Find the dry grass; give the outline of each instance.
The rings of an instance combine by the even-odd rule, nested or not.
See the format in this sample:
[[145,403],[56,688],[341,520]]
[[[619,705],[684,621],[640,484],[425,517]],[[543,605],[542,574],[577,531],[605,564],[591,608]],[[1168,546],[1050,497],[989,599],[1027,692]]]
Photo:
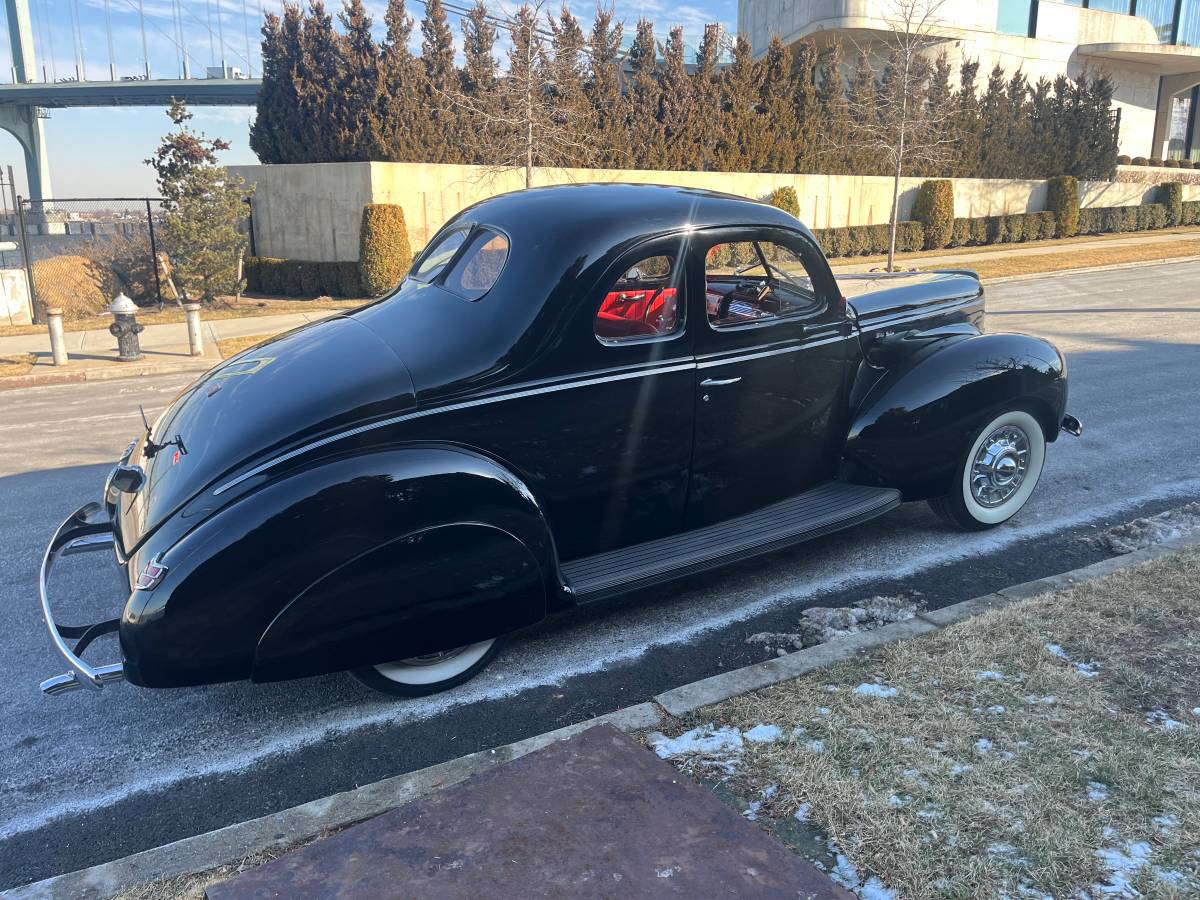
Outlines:
[[[229,319],[323,310],[353,309],[372,301],[365,299],[354,299],[344,300],[329,298],[301,300],[260,299],[244,297],[240,300],[230,300],[224,305],[205,308],[201,313],[202,319]],[[185,321],[185,313],[181,308],[168,306],[161,313],[152,308],[138,313],[138,321],[145,325],[180,323]],[[95,329],[107,329],[113,319],[107,314],[64,321],[64,331],[79,331]],[[0,337],[45,333],[46,325],[9,325],[0,327]]]
[[[794,812],[809,803],[818,861],[827,836],[865,876],[875,874],[901,897],[1100,896],[1112,884],[1153,898],[1200,895],[1200,711],[1200,609],[1200,552],[1191,552],[1064,592],[1022,603],[803,678],[704,710],[677,730],[710,723],[744,729],[760,724],[777,725],[783,739],[747,745],[735,775],[722,777],[723,787],[746,799],[773,785],[758,820],[797,847]],[[1132,865],[1122,886],[1112,871],[1113,853],[1136,857],[1145,852],[1145,865]],[[718,772],[702,754],[677,758],[683,770],[709,777]],[[1058,644],[1072,661],[1096,663],[1098,673],[1091,678],[1047,649]],[[897,689],[895,697],[875,697],[855,692],[859,685],[876,683]],[[1183,727],[1154,724],[1155,709]]]
[[259,334],[246,336],[223,339],[216,341],[218,350],[222,358],[227,358],[259,344],[271,338],[274,334]]
[[[272,861],[312,841],[306,841],[292,845],[272,848],[248,856],[238,863],[234,863],[197,873],[192,873],[142,884],[129,888],[116,895],[112,900],[204,900],[206,889],[246,871]],[[324,838],[337,830],[330,830],[319,837]]]
[[1073,269],[1138,262],[1146,262],[1187,256],[1200,255],[1200,236],[1194,239],[1167,242],[1142,246],[1125,246],[1109,248],[1095,248],[1086,252],[1054,253],[981,260],[976,263],[965,263],[963,267],[975,270],[982,280],[1001,277],[1067,271]]
[[7,356],[0,356],[0,377],[22,375],[26,374],[32,369],[37,356],[31,352]]

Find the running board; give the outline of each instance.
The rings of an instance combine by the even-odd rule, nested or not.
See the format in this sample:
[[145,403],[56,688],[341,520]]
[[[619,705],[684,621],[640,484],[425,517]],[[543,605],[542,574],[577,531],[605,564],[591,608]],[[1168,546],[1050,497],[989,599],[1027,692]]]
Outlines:
[[561,570],[578,603],[586,603],[633,591],[801,543],[866,521],[887,512],[902,503],[899,490],[848,484],[836,481],[737,518],[670,537],[658,539],[562,564]]

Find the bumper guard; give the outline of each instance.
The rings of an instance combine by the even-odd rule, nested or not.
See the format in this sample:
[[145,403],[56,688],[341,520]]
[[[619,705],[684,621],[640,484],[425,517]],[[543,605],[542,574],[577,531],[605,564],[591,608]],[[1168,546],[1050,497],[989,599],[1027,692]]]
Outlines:
[[[54,619],[49,600],[48,582],[54,565],[60,556],[112,549],[112,523],[90,521],[91,517],[102,510],[99,503],[92,502],[78,509],[58,528],[45,552],[40,571],[39,588],[42,612],[56,650],[68,664],[69,670],[65,673],[43,681],[40,686],[45,694],[52,695],[84,687],[99,690],[107,683],[124,679],[124,668],[122,663],[94,666],[89,665],[80,656],[91,642],[102,635],[116,632],[119,622],[117,618],[86,626],[59,625]],[[75,640],[74,646],[69,646],[67,640]]]

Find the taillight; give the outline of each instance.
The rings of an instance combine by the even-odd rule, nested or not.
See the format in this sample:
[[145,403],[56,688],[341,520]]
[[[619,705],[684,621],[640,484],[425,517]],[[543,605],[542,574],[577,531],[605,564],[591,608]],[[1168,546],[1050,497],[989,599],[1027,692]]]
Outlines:
[[161,581],[167,571],[167,567],[158,561],[158,556],[146,565],[138,576],[134,586],[139,590],[153,590]]

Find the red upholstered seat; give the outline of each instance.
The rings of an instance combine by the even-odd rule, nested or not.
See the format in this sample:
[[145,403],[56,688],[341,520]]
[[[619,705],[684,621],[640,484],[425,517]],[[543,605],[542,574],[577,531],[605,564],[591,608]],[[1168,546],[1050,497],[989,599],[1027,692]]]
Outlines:
[[673,330],[678,319],[677,305],[678,301],[676,288],[657,289],[656,288],[622,291],[614,291],[607,294],[596,316],[595,331],[600,338],[616,339],[640,336],[651,336],[668,333]]

